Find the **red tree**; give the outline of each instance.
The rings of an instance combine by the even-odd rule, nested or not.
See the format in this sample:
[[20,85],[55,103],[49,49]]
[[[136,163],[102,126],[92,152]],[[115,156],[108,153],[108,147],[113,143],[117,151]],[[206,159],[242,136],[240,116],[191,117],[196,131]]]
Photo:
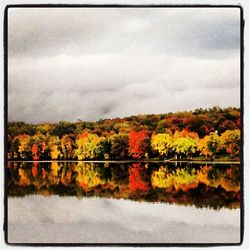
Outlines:
[[133,158],[140,159],[146,152],[149,145],[149,131],[147,130],[144,130],[140,131],[131,131],[129,134],[129,153]]

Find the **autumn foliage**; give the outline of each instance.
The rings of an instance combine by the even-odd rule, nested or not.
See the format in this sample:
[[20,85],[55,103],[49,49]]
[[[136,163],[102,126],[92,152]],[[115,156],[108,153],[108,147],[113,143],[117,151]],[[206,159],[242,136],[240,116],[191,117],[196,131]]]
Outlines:
[[129,153],[133,158],[138,159],[139,159],[147,153],[148,145],[149,139],[150,141],[149,135],[149,131],[147,130],[144,130],[140,131],[131,131],[129,134]]
[[212,158],[220,156],[226,156],[232,159],[239,159],[241,139],[240,130],[240,110],[235,108],[222,109],[215,107],[211,109],[198,109],[193,112],[181,112],[165,114],[140,115],[123,118],[107,119],[94,122],[87,122],[79,121],[75,123],[65,122],[60,122],[57,124],[45,124],[33,125],[20,122],[10,122],[8,125],[8,159],[15,160],[66,160],[70,159],[75,160],[112,160],[135,159],[137,160],[155,158],[173,158],[177,159],[190,158],[201,156],[205,158]]

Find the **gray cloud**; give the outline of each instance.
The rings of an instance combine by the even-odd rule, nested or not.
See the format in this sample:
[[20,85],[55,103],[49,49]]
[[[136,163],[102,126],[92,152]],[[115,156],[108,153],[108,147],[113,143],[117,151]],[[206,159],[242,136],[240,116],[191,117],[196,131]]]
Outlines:
[[240,101],[239,80],[239,36],[239,9],[196,9],[111,9],[86,9],[9,9],[9,119],[38,123],[38,122],[81,119],[90,121],[105,118],[119,117],[144,113],[163,113],[171,111],[184,110],[219,105],[223,107],[230,106],[239,106]]

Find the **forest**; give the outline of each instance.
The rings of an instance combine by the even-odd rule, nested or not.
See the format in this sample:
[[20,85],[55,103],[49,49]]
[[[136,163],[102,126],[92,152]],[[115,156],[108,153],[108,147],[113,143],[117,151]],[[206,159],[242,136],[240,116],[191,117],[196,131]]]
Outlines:
[[134,160],[167,159],[179,160],[188,159],[208,159],[225,158],[231,160],[240,160],[240,154],[241,139],[240,128],[241,122],[240,113],[240,109],[231,107],[223,109],[219,107],[214,107],[209,109],[197,109],[193,111],[177,112],[173,113],[140,115],[122,118],[108,119],[101,119],[95,122],[87,122],[80,120],[74,123],[63,121],[56,123],[30,124],[23,122],[9,122],[7,130],[7,147],[9,160],[32,160],[36,161],[45,160]]

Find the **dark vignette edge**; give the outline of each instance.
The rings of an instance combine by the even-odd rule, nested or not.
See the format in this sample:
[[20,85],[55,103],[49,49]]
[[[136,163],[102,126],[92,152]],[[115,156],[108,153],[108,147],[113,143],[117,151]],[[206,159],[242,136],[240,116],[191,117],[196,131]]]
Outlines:
[[[5,6],[4,13],[3,31],[4,59],[4,224],[3,226],[5,243],[8,245],[19,246],[63,246],[93,246],[91,247],[100,246],[106,246],[117,247],[115,246],[126,247],[169,247],[173,246],[194,247],[229,246],[238,246],[243,243],[244,235],[244,157],[244,103],[244,31],[245,23],[243,15],[243,7],[240,5],[225,5],[203,4],[160,4],[145,5],[135,4],[137,5],[129,4],[11,4]],[[11,8],[239,8],[240,12],[240,99],[241,121],[241,150],[240,154],[241,162],[241,197],[240,220],[240,243],[12,243],[8,242],[8,205],[7,198],[8,200],[7,191],[7,146],[8,124],[8,10]]]

